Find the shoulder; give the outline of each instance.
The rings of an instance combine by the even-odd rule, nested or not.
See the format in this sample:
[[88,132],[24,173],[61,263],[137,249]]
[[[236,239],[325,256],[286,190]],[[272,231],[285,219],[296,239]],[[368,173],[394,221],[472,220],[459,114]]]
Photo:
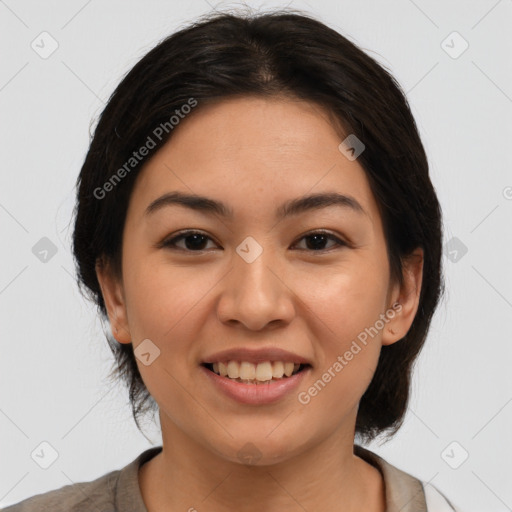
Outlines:
[[135,512],[145,512],[146,510],[141,494],[138,482],[138,473],[140,466],[160,452],[163,448],[159,446],[148,449],[140,454],[127,465],[120,469],[111,471],[92,481],[75,483],[28,498],[18,503],[2,509],[2,512],[88,512],[92,511],[113,512],[128,510]]
[[432,485],[417,478],[392,465],[378,455],[371,451],[358,445],[354,445],[354,454],[369,463],[375,466],[381,472],[383,479],[385,488],[386,506],[386,510],[399,510],[402,512],[459,512],[441,492]]
[[54,512],[83,512],[93,510],[100,510],[103,512],[115,512],[115,496],[114,492],[121,470],[117,470],[106,474],[92,481],[75,483],[63,487],[30,497],[16,504],[3,509],[2,512],[31,512],[48,510]]

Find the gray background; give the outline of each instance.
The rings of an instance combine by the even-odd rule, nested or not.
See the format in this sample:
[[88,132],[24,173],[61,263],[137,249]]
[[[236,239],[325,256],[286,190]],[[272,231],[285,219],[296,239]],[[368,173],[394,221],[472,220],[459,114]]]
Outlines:
[[[120,386],[109,387],[105,379],[112,361],[95,309],[82,298],[75,285],[70,247],[74,184],[88,146],[89,130],[120,78],[160,39],[212,8],[225,10],[235,3],[159,1],[0,1],[0,37],[3,54],[0,72],[1,159],[0,217],[2,252],[0,271],[0,507],[73,482],[90,480],[124,465],[161,438],[156,425],[147,427],[148,440],[137,431],[129,410],[126,391]],[[447,1],[421,0],[296,2],[288,4],[312,14],[352,40],[391,71],[406,91],[429,157],[432,175],[444,211],[446,295],[436,314],[428,341],[416,367],[411,404],[404,426],[390,443],[369,446],[391,463],[436,486],[466,512],[512,510],[512,388],[510,322],[512,318],[512,233],[512,183],[510,143],[512,137],[511,0]],[[277,2],[248,2],[251,7],[266,9],[287,4]],[[55,52],[43,59],[40,53],[51,50],[52,39],[59,44]],[[40,253],[49,243],[43,237],[50,239],[57,253]],[[52,448],[59,456],[46,470],[39,466],[51,463]]]

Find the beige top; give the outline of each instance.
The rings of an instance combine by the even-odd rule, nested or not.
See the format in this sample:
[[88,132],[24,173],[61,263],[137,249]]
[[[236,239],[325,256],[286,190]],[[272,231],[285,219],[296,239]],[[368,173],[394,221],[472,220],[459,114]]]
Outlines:
[[[57,512],[147,512],[141,493],[138,480],[138,470],[141,465],[162,451],[162,446],[151,448],[143,452],[130,463],[121,469],[112,471],[92,481],[72,484],[31,497],[6,508],[1,512],[42,512],[46,511]],[[377,468],[383,476],[386,500],[386,512],[447,512],[456,510],[438,491],[410,475],[391,465],[374,453],[355,444],[354,453]],[[432,499],[427,496],[431,493],[436,493]]]

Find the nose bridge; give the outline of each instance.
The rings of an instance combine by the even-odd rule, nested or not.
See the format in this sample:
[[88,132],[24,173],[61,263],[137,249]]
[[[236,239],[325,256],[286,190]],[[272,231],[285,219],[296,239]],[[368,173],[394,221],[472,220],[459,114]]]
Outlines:
[[277,283],[275,283],[277,270],[271,271],[272,265],[276,268],[276,258],[272,256],[271,251],[268,248],[253,260],[247,260],[240,256],[238,261],[235,257],[235,272],[242,289],[248,293],[265,294],[273,294],[273,289]]
[[276,320],[290,321],[293,315],[293,307],[290,291],[280,278],[278,258],[272,249],[263,247],[254,240],[246,240],[239,245],[233,257],[233,267],[227,278],[218,307],[218,317],[224,321],[236,321],[244,324],[251,329],[261,329],[267,324]]

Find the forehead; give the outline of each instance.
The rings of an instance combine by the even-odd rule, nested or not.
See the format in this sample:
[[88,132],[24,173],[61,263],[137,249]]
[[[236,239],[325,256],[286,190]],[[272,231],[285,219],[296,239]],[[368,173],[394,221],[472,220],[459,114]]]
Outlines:
[[174,129],[171,138],[145,165],[136,180],[131,207],[141,215],[148,204],[164,193],[175,190],[212,197],[230,205],[236,216],[254,215],[255,208],[261,211],[274,210],[287,200],[308,194],[333,191],[355,197],[374,222],[378,212],[365,172],[356,160],[349,161],[338,148],[345,135],[334,127],[326,111],[316,104],[295,100],[246,97],[224,100],[213,105],[199,106]]

